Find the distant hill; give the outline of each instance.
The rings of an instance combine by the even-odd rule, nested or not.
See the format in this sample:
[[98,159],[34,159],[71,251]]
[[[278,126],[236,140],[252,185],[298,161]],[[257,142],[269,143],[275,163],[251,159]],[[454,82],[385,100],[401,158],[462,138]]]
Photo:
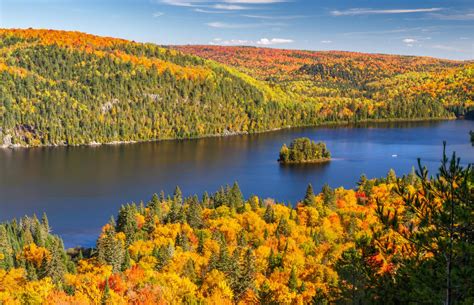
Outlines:
[[386,119],[420,119],[447,117],[462,113],[472,105],[472,66],[464,63],[426,58],[360,54],[356,53],[290,51],[249,48],[226,48],[203,46],[172,48],[74,32],[47,30],[22,30],[0,29],[0,146],[75,145],[194,137],[257,132],[292,126],[317,125],[323,123]]
[[176,49],[186,53],[214,60],[234,67],[240,71],[265,82],[271,86],[287,93],[295,100],[313,103],[321,108],[321,112],[333,120],[356,118],[356,119],[379,118],[406,118],[425,117],[428,111],[433,116],[443,115],[442,109],[446,109],[451,115],[462,115],[469,109],[474,108],[473,86],[474,82],[474,63],[439,59],[427,57],[406,56],[335,51],[308,51],[247,47],[203,46],[177,46]]

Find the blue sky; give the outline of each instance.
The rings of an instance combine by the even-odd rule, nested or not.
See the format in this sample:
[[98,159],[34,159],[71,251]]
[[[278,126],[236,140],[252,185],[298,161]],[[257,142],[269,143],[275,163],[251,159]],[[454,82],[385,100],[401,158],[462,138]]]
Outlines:
[[46,28],[72,30],[161,44],[196,44],[251,45],[282,48],[318,50],[344,50],[379,53],[422,55],[455,59],[474,59],[474,0],[435,1],[431,0],[380,0],[376,1],[358,0],[349,1],[295,0],[107,0],[0,0],[0,28]]

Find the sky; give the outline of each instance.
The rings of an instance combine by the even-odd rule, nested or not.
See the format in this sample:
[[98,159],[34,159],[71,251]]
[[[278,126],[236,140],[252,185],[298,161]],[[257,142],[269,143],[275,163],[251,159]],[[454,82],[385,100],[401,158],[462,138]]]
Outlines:
[[329,1],[319,0],[41,0],[0,0],[0,28],[42,28],[80,31],[99,35],[117,37],[143,42],[151,42],[164,45],[173,44],[247,45],[291,49],[320,50],[340,50],[364,52],[430,56],[442,58],[470,60],[474,59],[474,0],[437,1],[433,0],[335,0]]

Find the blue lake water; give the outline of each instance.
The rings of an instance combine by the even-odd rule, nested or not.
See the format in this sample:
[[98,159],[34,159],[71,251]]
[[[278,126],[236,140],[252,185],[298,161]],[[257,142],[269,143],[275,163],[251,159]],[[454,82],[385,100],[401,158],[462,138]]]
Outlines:
[[[474,149],[470,143],[468,131],[474,129],[474,121],[454,121],[365,124],[361,126],[301,128],[251,135],[179,141],[169,141],[113,146],[0,150],[0,221],[28,215],[47,213],[54,233],[61,235],[67,247],[79,245],[90,246],[94,244],[100,228],[111,216],[116,214],[121,204],[133,201],[148,200],[152,194],[163,190],[167,193],[172,193],[175,186],[179,185],[185,195],[201,194],[205,191],[213,192],[223,185],[237,181],[246,197],[252,194],[294,203],[303,197],[307,184],[311,182],[317,191],[325,182],[334,187],[343,186],[349,188],[354,187],[362,172],[369,177],[385,176],[391,167],[400,175],[410,172],[419,156],[427,167],[435,172],[439,164],[442,152],[442,141],[447,140],[449,153],[455,150],[465,164],[474,162]],[[303,136],[326,143],[334,159],[329,163],[287,167],[277,164],[278,153],[282,144]]]

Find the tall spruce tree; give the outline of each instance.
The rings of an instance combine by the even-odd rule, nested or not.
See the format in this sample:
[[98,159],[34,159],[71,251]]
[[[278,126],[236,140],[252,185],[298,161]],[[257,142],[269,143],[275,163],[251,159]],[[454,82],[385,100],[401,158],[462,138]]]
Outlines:
[[111,265],[114,272],[120,272],[123,261],[124,255],[124,250],[122,246],[122,242],[116,236],[116,232],[112,222],[110,222],[104,229],[102,233],[97,242],[97,256],[100,263]]
[[[404,279],[398,278],[400,284],[408,279],[415,284],[412,291],[420,301],[429,300],[447,305],[457,304],[461,300],[465,300],[470,293],[470,299],[474,299],[474,284],[473,277],[467,276],[474,273],[474,234],[472,218],[474,214],[474,197],[471,165],[463,167],[454,152],[449,160],[446,154],[446,144],[444,144],[443,156],[438,174],[434,177],[430,177],[427,168],[422,166],[420,160],[417,175],[421,182],[421,191],[413,193],[408,188],[406,184],[399,183],[396,191],[403,200],[408,212],[404,216],[393,213],[387,212],[382,202],[378,202],[377,213],[382,222],[413,246],[417,253],[417,257],[423,257],[427,255],[430,259],[419,261],[406,257],[398,274],[402,275],[408,272],[410,276]],[[433,277],[433,272],[438,275]]]

